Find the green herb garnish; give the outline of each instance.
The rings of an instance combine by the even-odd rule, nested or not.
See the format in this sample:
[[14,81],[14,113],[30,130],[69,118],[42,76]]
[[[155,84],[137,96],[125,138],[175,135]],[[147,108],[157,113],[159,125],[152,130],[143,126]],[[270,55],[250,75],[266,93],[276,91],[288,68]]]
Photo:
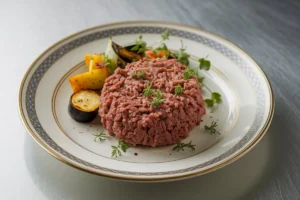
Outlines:
[[103,130],[98,134],[92,134],[95,136],[94,141],[97,142],[97,140],[101,142],[105,141],[106,139],[106,135]]
[[207,106],[212,107],[216,104],[214,103],[221,103],[222,99],[220,94],[216,92],[212,92],[211,95],[211,99],[206,99],[205,102],[207,105]]
[[186,80],[192,77],[197,75],[197,71],[191,68],[186,68],[183,73],[184,77],[185,81]]
[[144,53],[146,50],[146,45],[147,45],[145,41],[142,39],[142,35],[141,34],[138,38],[137,40],[136,38],[135,45],[135,46],[131,48],[131,50],[136,52],[139,53]]
[[177,143],[176,146],[171,150],[179,152],[180,150],[184,151],[184,148],[188,148],[192,150],[193,151],[195,151],[195,146],[197,145],[193,145],[191,144],[192,142],[191,140],[190,142],[186,144],[181,142]]
[[213,134],[217,133],[219,136],[220,134],[216,129],[217,125],[218,127],[217,122],[213,121],[210,126],[205,125],[205,130],[209,132],[211,133],[209,134]]
[[130,147],[128,144],[123,141],[119,141],[118,144],[118,146],[112,146],[112,157],[118,158],[117,157],[122,155],[121,150],[126,153],[127,149],[131,148]]
[[162,94],[160,90],[156,90],[156,96],[152,101],[150,104],[156,106],[157,106],[163,103],[165,99],[162,99]]
[[168,49],[165,43],[163,43],[158,47],[153,50],[154,55],[155,54],[157,54],[162,51],[163,51],[164,55],[164,56],[168,55],[169,50]]
[[162,40],[168,40],[169,38],[169,33],[168,29],[165,29],[165,30],[161,35]]
[[151,90],[152,84],[151,82],[147,82],[146,88],[143,89],[143,92],[146,97],[150,97],[153,93],[154,91],[152,88]]
[[180,95],[183,91],[183,87],[182,89],[181,85],[177,85],[176,87],[175,85],[175,92],[174,90],[175,94],[176,95]]
[[188,66],[189,64],[189,59],[190,55],[189,54],[185,52],[186,48],[185,46],[184,48],[183,42],[181,39],[181,44],[182,46],[179,51],[172,52],[171,55],[177,59],[181,64]]
[[197,81],[198,79],[198,82],[202,85],[205,78],[206,77],[202,77],[198,76]]
[[202,71],[202,69],[209,70],[211,66],[211,65],[210,61],[205,59],[206,58],[202,58],[198,60],[199,62],[199,67]]
[[143,72],[133,74],[132,77],[137,78],[137,79],[145,76],[146,72],[145,74],[145,71],[141,71]]

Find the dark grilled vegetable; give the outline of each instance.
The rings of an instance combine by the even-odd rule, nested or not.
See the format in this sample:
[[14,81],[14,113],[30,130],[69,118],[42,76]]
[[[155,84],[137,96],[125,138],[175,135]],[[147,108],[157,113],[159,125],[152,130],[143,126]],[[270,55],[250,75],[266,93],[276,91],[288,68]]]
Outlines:
[[123,69],[126,67],[127,63],[128,62],[126,62],[122,59],[119,57],[118,56],[117,62],[117,66]]
[[139,54],[133,51],[129,50],[128,49],[117,44],[113,42],[112,41],[112,45],[113,49],[118,56],[124,61],[128,63],[140,60],[142,57],[143,59],[143,54]]
[[68,108],[69,115],[76,121],[84,123],[90,122],[95,119],[98,113],[98,110],[100,102],[98,93],[94,91],[90,90],[79,90],[81,91],[75,93],[71,96]]

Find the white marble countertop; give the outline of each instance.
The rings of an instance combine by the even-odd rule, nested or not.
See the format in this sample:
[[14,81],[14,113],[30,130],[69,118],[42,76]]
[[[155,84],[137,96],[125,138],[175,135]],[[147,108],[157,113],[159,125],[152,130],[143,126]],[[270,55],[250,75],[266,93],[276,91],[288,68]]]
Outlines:
[[[1,128],[0,151],[1,160],[0,171],[0,199],[28,199],[32,200],[55,199],[120,199],[125,200],[146,199],[170,199],[174,200],[189,199],[300,199],[300,83],[300,26],[299,1],[261,0],[230,0],[226,1],[210,0],[203,1],[193,0],[150,0],[146,1],[138,0],[91,0],[87,1],[81,0],[66,1],[56,0],[17,0],[13,1],[2,1],[0,8],[0,57],[2,61],[1,67],[2,71],[0,80],[2,104],[0,115]],[[270,79],[275,93],[276,108],[273,122],[267,134],[257,146],[242,158],[230,165],[214,172],[195,178],[182,181],[163,183],[133,183],[109,179],[86,173],[73,168],[64,164],[52,157],[36,144],[25,130],[18,115],[18,88],[24,73],[34,59],[45,49],[61,38],[85,28],[110,22],[141,19],[148,20],[160,20],[178,22],[196,26],[218,34],[230,40],[241,47],[261,65]]]

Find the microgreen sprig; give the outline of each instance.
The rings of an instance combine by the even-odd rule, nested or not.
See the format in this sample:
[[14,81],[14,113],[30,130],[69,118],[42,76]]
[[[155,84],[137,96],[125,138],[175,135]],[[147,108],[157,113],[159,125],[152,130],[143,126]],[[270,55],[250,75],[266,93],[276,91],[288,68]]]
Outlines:
[[127,143],[123,141],[119,141],[118,144],[118,146],[111,146],[112,148],[112,157],[115,157],[116,158],[122,155],[121,151],[123,151],[125,154],[128,148],[129,150],[130,146]]
[[174,146],[172,150],[175,151],[179,152],[180,150],[184,151],[184,148],[188,148],[193,151],[195,151],[195,146],[197,145],[193,145],[191,140],[190,142],[186,144],[181,142],[177,143],[175,147]]
[[[169,53],[169,50],[167,46],[163,41],[168,40],[169,40],[169,34],[168,29],[164,29],[166,30],[161,34],[161,40],[160,40],[156,42],[152,45],[153,49],[153,53],[156,54],[160,53],[158,52],[163,52],[164,56],[167,57],[168,57]],[[157,48],[154,48],[155,47]]]
[[213,121],[212,122],[210,126],[205,125],[205,131],[207,131],[211,134],[213,134],[218,133],[216,134],[220,135],[220,132],[216,130],[217,125],[218,127],[217,122]]
[[168,40],[169,38],[169,33],[168,29],[165,29],[165,30],[161,35],[162,40],[165,41],[163,40]]
[[146,44],[147,46],[146,42],[141,38],[144,36],[140,35],[138,38],[137,40],[136,38],[135,44],[136,45],[132,47],[131,50],[136,52],[139,53],[144,53],[146,50]]
[[182,85],[177,85],[176,87],[175,85],[175,90],[174,91],[175,95],[179,95],[182,94],[183,90],[184,89],[180,86]]
[[137,78],[137,79],[145,76],[146,72],[145,74],[145,71],[143,71],[139,73],[132,74],[132,77]]
[[192,76],[196,76],[197,75],[197,71],[195,69],[189,68],[188,67],[184,70],[183,75],[185,80],[186,80],[192,77]]
[[143,89],[143,92],[146,97],[149,97],[153,94],[154,90],[155,89],[151,89],[152,85],[152,83],[151,82],[147,82],[146,86],[147,87]]
[[165,99],[162,99],[162,94],[160,90],[156,90],[156,96],[152,101],[150,104],[154,106],[157,106],[163,103]]
[[98,134],[92,134],[95,136],[94,140],[96,143],[98,139],[99,142],[101,142],[105,141],[107,136],[106,135],[103,130]]
[[186,46],[185,48],[182,39],[181,41],[181,47],[179,51],[172,52],[171,55],[171,56],[176,58],[181,64],[188,66],[189,64],[189,59],[190,55],[184,51],[186,51]]

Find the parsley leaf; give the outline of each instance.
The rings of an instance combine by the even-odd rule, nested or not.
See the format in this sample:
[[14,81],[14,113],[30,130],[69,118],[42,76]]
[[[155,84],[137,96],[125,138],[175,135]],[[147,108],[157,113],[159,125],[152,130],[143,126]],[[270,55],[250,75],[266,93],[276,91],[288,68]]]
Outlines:
[[211,95],[211,99],[206,99],[205,102],[208,107],[213,107],[215,103],[221,103],[222,99],[220,94],[216,92],[212,92]]
[[121,150],[126,153],[127,149],[131,148],[130,147],[127,143],[123,141],[119,141],[118,144],[118,146],[112,146],[112,157],[118,158],[117,157],[122,155]]
[[212,100],[216,102],[217,103],[221,103],[222,99],[221,100],[221,95],[218,93],[217,92],[213,92],[212,95]]
[[197,71],[191,68],[186,68],[183,73],[184,77],[185,81],[186,80],[192,77],[192,76],[196,76],[197,75]]
[[199,67],[202,71],[202,69],[209,70],[211,66],[211,65],[210,61],[205,59],[206,58],[202,58],[200,59],[199,60]]
[[94,141],[97,142],[97,140],[101,142],[105,141],[106,139],[106,135],[103,130],[98,134],[92,134],[95,136]]

